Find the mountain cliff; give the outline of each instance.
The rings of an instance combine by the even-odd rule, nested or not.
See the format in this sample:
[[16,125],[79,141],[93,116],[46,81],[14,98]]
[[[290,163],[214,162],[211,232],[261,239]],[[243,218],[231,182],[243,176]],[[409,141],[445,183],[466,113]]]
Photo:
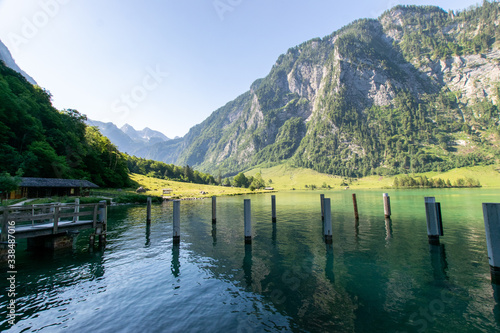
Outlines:
[[499,155],[499,115],[497,106],[500,94],[500,52],[499,3],[485,1],[483,5],[459,12],[447,12],[437,7],[398,6],[386,12],[377,19],[361,19],[323,38],[314,39],[292,48],[278,58],[267,77],[255,81],[248,91],[214,112],[202,123],[193,127],[185,137],[157,144],[150,149],[146,157],[180,165],[191,165],[203,171],[231,174],[258,165],[269,165],[287,160],[293,165],[311,168],[321,172],[347,176],[360,176],[374,173],[387,174],[440,170],[480,163],[493,163]]
[[0,61],[3,61],[6,66],[10,68],[19,73],[25,77],[27,81],[34,85],[36,85],[37,84],[35,80],[25,72],[19,68],[19,67],[14,60],[10,52],[6,46],[5,46],[1,40],[0,41]]

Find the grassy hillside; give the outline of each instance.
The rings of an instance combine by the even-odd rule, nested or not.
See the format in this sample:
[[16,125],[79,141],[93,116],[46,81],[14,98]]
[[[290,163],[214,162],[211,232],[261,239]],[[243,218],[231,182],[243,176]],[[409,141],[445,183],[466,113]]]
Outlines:
[[[289,190],[296,189],[304,190],[306,185],[310,188],[314,184],[318,189],[322,189],[323,184],[329,185],[333,189],[343,189],[347,186],[341,184],[346,182],[350,188],[359,188],[363,189],[391,187],[396,176],[371,176],[360,178],[346,178],[322,174],[310,169],[300,168],[293,168],[285,164],[269,168],[259,168],[253,169],[245,173],[248,177],[260,172],[267,185],[274,187],[277,190]],[[452,183],[459,178],[470,177],[468,178],[478,179],[483,187],[493,188],[500,187],[500,167],[491,165],[489,166],[479,166],[454,169],[442,173],[436,172],[432,172],[413,174],[415,176],[425,175],[429,178],[435,178],[449,179]],[[271,184],[268,180],[272,180]]]
[[135,174],[131,174],[130,178],[140,186],[142,186],[149,190],[144,194],[154,196],[162,196],[162,189],[173,189],[172,197],[181,199],[192,198],[199,198],[215,196],[236,195],[254,193],[260,193],[265,191],[255,191],[253,192],[247,189],[241,188],[235,188],[218,186],[197,184],[166,180]]

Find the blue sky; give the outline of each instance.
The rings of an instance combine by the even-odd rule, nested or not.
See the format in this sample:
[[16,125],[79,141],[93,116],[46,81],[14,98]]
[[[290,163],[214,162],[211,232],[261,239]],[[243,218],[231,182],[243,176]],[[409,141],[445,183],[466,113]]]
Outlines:
[[217,109],[246,91],[254,80],[266,76],[280,54],[285,53],[290,48],[312,38],[325,36],[358,18],[375,18],[388,9],[398,4],[436,5],[446,10],[464,9],[478,2],[467,0],[401,1],[353,0],[349,1],[315,0],[306,1],[286,0],[91,0],[0,0],[0,38],[8,47],[19,66],[53,94],[54,105],[59,109],[74,108],[95,120],[111,121],[120,126],[128,122],[137,129],[148,127],[161,131],[169,137],[182,136],[193,126],[201,122]]

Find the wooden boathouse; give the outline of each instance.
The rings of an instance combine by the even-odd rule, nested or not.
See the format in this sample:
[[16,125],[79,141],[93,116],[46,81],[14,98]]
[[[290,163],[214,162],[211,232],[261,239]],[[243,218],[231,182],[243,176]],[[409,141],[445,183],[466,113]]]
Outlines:
[[69,179],[43,178],[34,178],[22,177],[18,190],[11,192],[8,199],[33,198],[39,198],[57,196],[57,197],[70,196],[89,196],[90,190],[100,187],[95,184],[87,180]]

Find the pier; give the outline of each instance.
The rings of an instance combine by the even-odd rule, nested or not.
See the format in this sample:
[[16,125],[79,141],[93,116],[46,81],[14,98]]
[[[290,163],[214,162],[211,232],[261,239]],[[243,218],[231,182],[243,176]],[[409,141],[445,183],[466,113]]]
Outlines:
[[0,249],[0,257],[2,256],[6,246],[12,240],[27,239],[28,245],[28,249],[43,248],[56,249],[71,246],[73,237],[78,234],[81,230],[90,229],[96,230],[92,236],[98,236],[102,245],[105,241],[107,220],[107,206],[106,201],[90,204],[79,204],[78,201],[73,204],[54,204],[4,207],[0,208],[1,224],[0,242],[3,246]]

